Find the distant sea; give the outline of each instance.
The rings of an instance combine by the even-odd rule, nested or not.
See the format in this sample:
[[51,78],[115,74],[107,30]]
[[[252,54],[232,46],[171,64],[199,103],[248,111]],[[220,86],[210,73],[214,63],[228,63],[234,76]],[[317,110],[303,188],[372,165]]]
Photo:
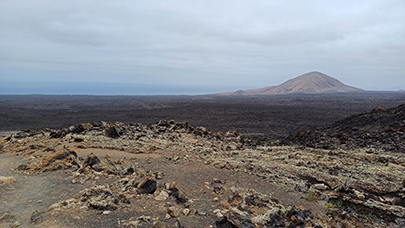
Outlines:
[[225,92],[228,91],[233,91],[239,88],[222,86],[206,86],[168,85],[136,84],[108,83],[101,83],[97,82],[91,83],[65,82],[61,83],[51,82],[27,82],[23,83],[11,82],[0,82],[0,94],[35,94],[76,95],[200,95]]

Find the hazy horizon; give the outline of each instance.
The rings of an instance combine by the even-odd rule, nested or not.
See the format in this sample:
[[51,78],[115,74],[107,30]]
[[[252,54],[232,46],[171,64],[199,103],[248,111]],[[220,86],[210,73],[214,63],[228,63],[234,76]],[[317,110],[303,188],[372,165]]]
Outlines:
[[269,2],[225,1],[124,1],[115,2],[105,1],[28,1],[17,0],[0,2],[0,94],[75,94],[108,95],[198,95],[252,89],[278,85],[290,79],[311,71],[319,71],[337,79],[347,85],[370,91],[396,91],[405,90],[405,2],[400,0],[385,0],[328,2],[313,0],[303,2],[298,0]]

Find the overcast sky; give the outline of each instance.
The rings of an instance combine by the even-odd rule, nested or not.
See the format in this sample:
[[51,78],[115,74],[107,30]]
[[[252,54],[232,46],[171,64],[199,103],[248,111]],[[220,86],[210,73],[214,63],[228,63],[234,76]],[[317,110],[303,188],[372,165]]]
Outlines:
[[33,1],[19,0],[0,0],[0,94],[15,93],[98,94],[198,94],[256,88],[279,84],[289,79],[311,71],[319,71],[336,78],[346,84],[368,90],[394,90],[405,89],[405,0],[348,0],[332,1],[310,0],[273,0],[243,1],[200,0],[187,1],[165,0],[130,1],[40,0]]

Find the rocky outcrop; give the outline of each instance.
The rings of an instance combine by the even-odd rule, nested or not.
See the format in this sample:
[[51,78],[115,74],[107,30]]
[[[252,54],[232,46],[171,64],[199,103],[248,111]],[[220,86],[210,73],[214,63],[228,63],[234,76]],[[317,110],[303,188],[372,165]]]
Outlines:
[[[74,208],[78,210],[94,210],[107,214],[125,207],[135,199],[147,199],[156,202],[170,202],[171,209],[164,212],[168,219],[198,214],[187,195],[174,182],[166,183],[159,183],[159,172],[144,171],[134,160],[101,158],[91,153],[81,159],[74,150],[65,148],[63,152],[55,152],[55,146],[62,142],[79,148],[100,148],[111,149],[133,153],[158,153],[162,151],[177,151],[166,161],[178,164],[193,160],[221,169],[225,169],[257,176],[278,184],[287,191],[299,191],[305,194],[307,200],[314,201],[321,200],[326,202],[325,207],[331,209],[330,215],[322,224],[313,221],[309,212],[302,208],[283,206],[269,195],[234,188],[231,193],[220,186],[212,188],[213,194],[230,194],[227,202],[223,202],[223,207],[211,211],[217,218],[217,227],[250,227],[293,226],[331,224],[332,228],[344,224],[355,227],[367,220],[361,213],[371,213],[382,219],[381,228],[389,223],[402,224],[405,208],[405,154],[374,150],[353,144],[353,148],[338,143],[336,147],[318,148],[302,146],[273,146],[261,144],[260,141],[251,141],[234,131],[222,132],[212,132],[203,127],[193,127],[185,123],[177,123],[173,121],[160,121],[153,125],[114,123],[87,123],[61,130],[48,129],[16,133],[1,142],[1,150],[21,156],[25,155],[26,163],[17,167],[17,172],[28,174],[47,172],[62,169],[71,170],[71,184],[82,184],[92,180],[96,184],[81,191],[75,199],[63,200],[53,207],[61,210]],[[393,132],[399,136],[403,126],[402,122],[404,105],[395,109],[375,110],[370,113],[349,118],[341,123],[339,129],[347,129],[355,123],[363,123],[357,132],[371,132],[375,129],[380,132]],[[52,153],[49,157],[31,156],[34,152],[38,153],[47,152]],[[134,218],[122,223],[139,223],[142,219]],[[111,135],[105,130],[112,128],[117,132]],[[381,123],[379,128],[372,128],[376,123]],[[331,137],[326,129],[325,137]],[[353,133],[354,143],[358,136]],[[400,147],[402,142],[393,141]]]
[[283,143],[288,145],[297,144],[315,148],[334,149],[340,148],[347,149],[351,149],[362,148],[367,149],[369,153],[377,153],[385,151],[403,153],[405,150],[405,103],[395,108],[387,109],[378,107],[370,112],[348,117],[329,126],[313,130],[299,132],[286,138]]

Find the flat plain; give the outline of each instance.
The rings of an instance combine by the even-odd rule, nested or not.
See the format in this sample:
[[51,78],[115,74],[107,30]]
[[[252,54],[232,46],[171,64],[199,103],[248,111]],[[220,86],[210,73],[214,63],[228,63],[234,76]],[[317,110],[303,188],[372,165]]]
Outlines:
[[389,108],[395,107],[405,102],[405,93],[389,92],[367,92],[363,93],[278,95],[268,96],[212,96],[208,95],[194,96],[76,96],[32,95],[0,95],[0,131],[8,131],[49,128],[64,128],[87,121],[98,121],[152,124],[162,120],[174,120],[180,122],[186,121],[195,126],[203,126],[212,131],[221,131],[236,130],[241,133],[265,135],[273,139],[278,139],[301,130],[310,129],[333,123],[351,115],[369,111],[378,106]]

